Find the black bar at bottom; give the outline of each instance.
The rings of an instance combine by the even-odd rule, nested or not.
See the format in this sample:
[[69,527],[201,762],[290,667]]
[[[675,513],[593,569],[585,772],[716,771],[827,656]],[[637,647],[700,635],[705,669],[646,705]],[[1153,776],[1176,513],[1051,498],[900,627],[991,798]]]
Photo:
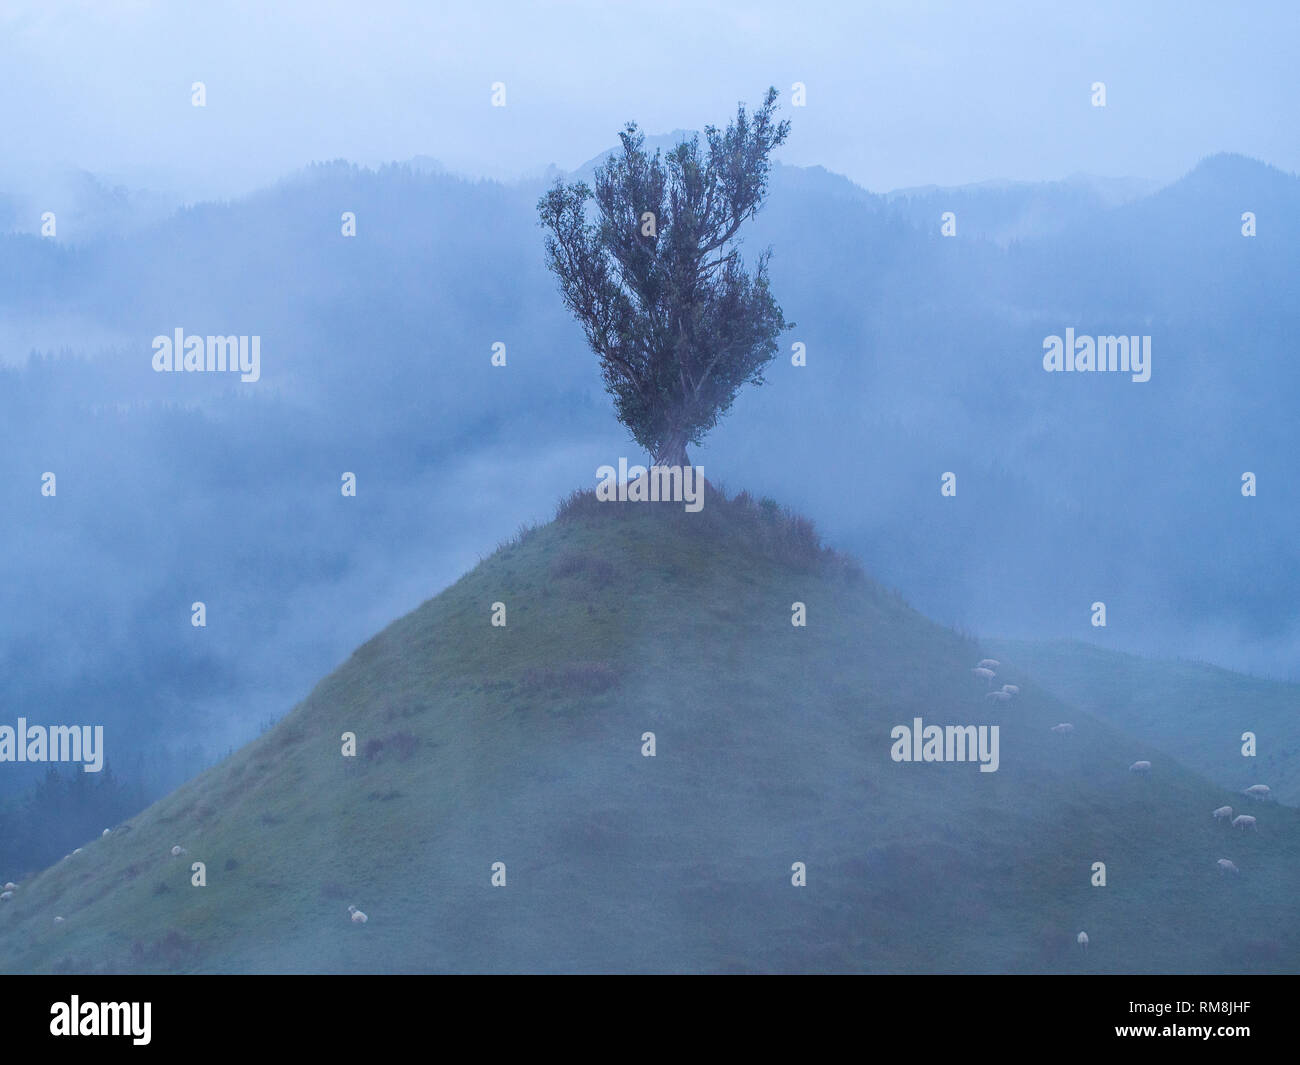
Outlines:
[[720,1041],[733,1051],[755,1040],[770,1051],[778,1038],[814,1052],[830,1036],[849,1036],[852,1046],[894,1045],[959,1049],[1140,1048],[1153,1042],[1181,1050],[1196,1042],[1218,1050],[1228,1043],[1254,1051],[1295,1046],[1297,1012],[1292,981],[1240,976],[1045,977],[840,977],[838,987],[815,977],[646,978],[494,978],[414,976],[290,976],[96,977],[57,976],[0,978],[0,1048],[10,1060],[15,1052],[69,1049],[94,1053],[111,1043],[131,1052],[204,1049],[224,1053],[280,1047],[336,1054],[350,1050],[374,1052],[406,1034],[425,1046],[492,1054],[518,1040],[532,1050],[588,1050],[616,1058],[637,1046],[699,1049]]

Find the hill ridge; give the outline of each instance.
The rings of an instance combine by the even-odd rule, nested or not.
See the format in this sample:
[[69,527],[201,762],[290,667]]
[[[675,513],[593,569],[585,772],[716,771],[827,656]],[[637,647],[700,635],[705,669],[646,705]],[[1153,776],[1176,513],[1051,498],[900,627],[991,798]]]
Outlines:
[[[992,704],[973,668],[982,645],[931,622],[821,544],[811,524],[771,502],[713,492],[698,516],[671,505],[600,504],[583,492],[563,503],[554,522],[525,531],[441,593],[364,643],[269,732],[132,820],[24,884],[0,913],[0,967],[7,971],[574,971],[801,971],[938,972],[1277,971],[1292,962],[1300,937],[1284,888],[1300,868],[1296,812],[1270,808],[1256,836],[1232,835],[1208,816],[1225,793],[1089,715],[1064,706],[1009,663],[999,673],[1022,689],[1010,703]],[[892,762],[890,729],[917,716],[936,724],[999,725],[1001,767]],[[1090,886],[1090,864],[1106,861],[1109,887]],[[1225,881],[1213,863],[1231,857],[1243,873]],[[207,887],[191,887],[193,861],[206,863]],[[1139,755],[1154,761],[1149,778],[1128,772]],[[357,757],[342,757],[343,733],[355,733]],[[791,625],[793,603],[805,604],[808,626]],[[349,903],[370,915],[365,927],[348,921]],[[505,604],[506,626],[492,627],[493,603]],[[794,862],[805,863],[807,887],[792,884]],[[1076,725],[1071,737],[1049,732],[1062,718]],[[1080,929],[1092,937],[1086,957],[1073,944]],[[492,887],[494,863],[504,862],[505,887]],[[643,756],[646,732],[655,733],[655,757]]]

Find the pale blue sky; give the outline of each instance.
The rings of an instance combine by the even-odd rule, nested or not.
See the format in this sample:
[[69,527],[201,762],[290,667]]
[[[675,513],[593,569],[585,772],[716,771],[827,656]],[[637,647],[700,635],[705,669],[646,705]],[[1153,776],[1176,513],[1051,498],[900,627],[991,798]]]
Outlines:
[[[1056,3],[798,2],[766,3],[588,0],[572,2],[221,2],[0,0],[0,115],[5,147],[0,176],[64,163],[195,196],[240,192],[314,160],[342,157],[371,164],[425,153],[465,172],[507,177],[555,164],[570,169],[612,144],[622,122],[634,118],[650,133],[724,122],[739,99],[755,101],[767,85],[807,84],[808,107],[785,111],[796,123],[783,161],[821,164],[874,190],[1001,178],[1047,179],[1077,172],[1172,179],[1213,151],[1239,151],[1299,171],[1300,7],[1294,0],[1242,4],[1092,0]],[[506,82],[508,107],[489,107],[489,85]],[[207,83],[207,109],[190,107],[190,84]],[[1089,84],[1107,84],[1108,107],[1090,107]]]

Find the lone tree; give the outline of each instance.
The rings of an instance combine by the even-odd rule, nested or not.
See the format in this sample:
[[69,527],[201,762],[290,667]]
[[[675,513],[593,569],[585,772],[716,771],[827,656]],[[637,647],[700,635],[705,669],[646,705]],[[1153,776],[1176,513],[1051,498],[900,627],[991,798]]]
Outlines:
[[[607,391],[614,397],[617,415],[657,465],[687,466],[687,444],[696,445],[729,409],[743,383],[763,384],[763,368],[776,356],[778,334],[790,327],[768,289],[768,249],[759,256],[752,276],[741,263],[737,235],[743,222],[755,214],[766,196],[771,151],[787,139],[789,121],[773,122],[777,91],[770,87],[759,110],[748,116],[742,103],[725,132],[706,126],[707,154],[701,151],[698,134],[680,143],[664,157],[647,155],[637,124],[631,122],[620,135],[623,151],[594,172],[594,192],[584,183],[558,184],[538,201],[549,267],[558,277],[565,304],[581,323],[588,343],[600,359]],[[589,222],[586,202],[594,197],[598,218]]]

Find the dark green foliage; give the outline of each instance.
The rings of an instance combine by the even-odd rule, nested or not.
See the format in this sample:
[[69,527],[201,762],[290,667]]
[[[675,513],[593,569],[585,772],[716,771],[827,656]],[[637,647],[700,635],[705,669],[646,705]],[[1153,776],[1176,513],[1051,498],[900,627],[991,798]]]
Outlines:
[[551,576],[557,578],[575,577],[583,578],[594,588],[604,588],[613,584],[617,577],[617,568],[606,559],[598,556],[576,552],[568,552],[561,556],[551,567]]
[[529,669],[524,675],[523,688],[530,693],[546,692],[555,695],[589,695],[606,691],[618,685],[618,673],[606,662],[574,662],[551,667]]
[[[739,256],[739,228],[759,210],[767,190],[771,151],[785,141],[790,122],[773,120],[777,91],[770,88],[762,105],[751,117],[742,104],[725,132],[706,126],[707,151],[701,151],[698,135],[680,143],[664,157],[646,154],[643,136],[633,122],[620,134],[624,151],[596,170],[593,190],[584,183],[557,184],[537,204],[542,225],[550,231],[546,243],[549,268],[558,276],[565,303],[581,323],[588,343],[601,360],[604,379],[618,415],[638,443],[665,465],[686,464],[686,445],[697,444],[731,406],[742,384],[762,384],[764,367],[776,355],[778,334],[790,327],[768,288],[768,251],[761,254],[751,275]],[[594,198],[598,219],[589,222],[586,204]]]
[[404,762],[420,747],[420,740],[409,731],[401,730],[385,736],[371,738],[364,744],[363,755],[367,760],[381,760],[392,756]]
[[27,796],[0,805],[0,879],[21,879],[31,872],[52,864],[71,851],[100,836],[102,830],[113,826],[147,806],[148,797],[142,787],[124,782],[114,773],[111,766],[106,765],[99,773],[86,773],[78,766],[64,773],[54,766],[49,767],[44,777]]
[[[862,580],[863,572],[855,559],[823,545],[811,520],[767,498],[758,503],[744,490],[729,498],[721,487],[705,482],[706,504],[698,514],[688,514],[677,505],[647,505],[639,503],[600,501],[592,490],[574,491],[557,505],[556,522],[624,520],[658,524],[662,527],[726,545],[738,552],[737,557],[751,553],[796,569],[823,569],[853,583]],[[592,576],[610,566],[604,559],[590,558],[580,568],[574,552],[566,552],[552,568],[552,575],[571,575],[580,569]]]

